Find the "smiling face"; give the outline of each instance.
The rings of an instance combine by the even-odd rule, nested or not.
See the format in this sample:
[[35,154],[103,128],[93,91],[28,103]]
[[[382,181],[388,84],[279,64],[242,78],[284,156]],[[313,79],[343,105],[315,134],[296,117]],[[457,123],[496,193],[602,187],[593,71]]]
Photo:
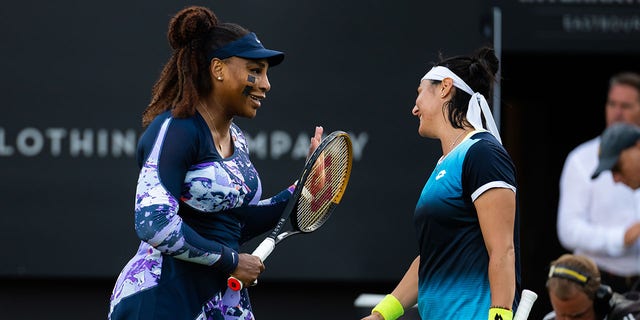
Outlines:
[[269,66],[266,59],[252,60],[236,57],[231,57],[222,61],[216,59],[212,60],[212,80],[214,83],[214,96],[217,103],[224,109],[226,114],[231,117],[236,116],[251,118],[255,117],[258,109],[261,107],[261,101],[266,97],[266,93],[270,90],[271,86],[268,79],[267,72]]
[[423,137],[438,138],[438,131],[442,128],[449,127],[448,121],[443,110],[445,99],[450,89],[445,88],[445,81],[435,84],[428,80],[422,80],[417,90],[417,97],[412,112],[414,116],[418,117],[419,121],[418,133]]

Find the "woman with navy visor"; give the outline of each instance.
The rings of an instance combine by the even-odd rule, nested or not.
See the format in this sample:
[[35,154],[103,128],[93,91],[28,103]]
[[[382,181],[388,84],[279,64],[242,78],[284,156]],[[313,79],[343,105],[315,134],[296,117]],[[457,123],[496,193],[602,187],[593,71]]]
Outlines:
[[[178,12],[170,21],[168,35],[173,52],[153,89],[151,102],[144,112],[142,122],[146,129],[139,142],[137,158],[140,169],[135,200],[135,230],[141,241],[137,252],[120,273],[111,296],[109,319],[254,319],[246,288],[240,291],[227,290],[226,280],[231,275],[246,284],[252,284],[265,269],[259,258],[238,251],[242,243],[273,228],[292,193],[294,185],[267,199],[261,199],[262,193],[260,179],[250,160],[246,140],[240,128],[232,122],[234,116],[253,118],[270,88],[266,70],[282,62],[285,56],[282,52],[265,49],[255,34],[236,24],[219,22],[212,10],[193,5]],[[323,127],[316,127],[309,152],[313,151],[320,142]]]

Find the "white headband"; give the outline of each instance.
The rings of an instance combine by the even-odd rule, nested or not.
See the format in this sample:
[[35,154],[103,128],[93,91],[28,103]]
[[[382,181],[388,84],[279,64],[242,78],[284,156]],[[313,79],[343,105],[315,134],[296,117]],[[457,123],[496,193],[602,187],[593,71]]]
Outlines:
[[500,135],[485,97],[481,93],[475,92],[459,77],[446,67],[440,66],[435,66],[420,80],[435,80],[440,81],[446,78],[451,78],[453,81],[453,85],[471,95],[466,116],[467,121],[476,129],[485,129],[482,124],[482,120],[481,115],[484,114],[487,126],[487,130],[493,134],[500,143],[502,143]]

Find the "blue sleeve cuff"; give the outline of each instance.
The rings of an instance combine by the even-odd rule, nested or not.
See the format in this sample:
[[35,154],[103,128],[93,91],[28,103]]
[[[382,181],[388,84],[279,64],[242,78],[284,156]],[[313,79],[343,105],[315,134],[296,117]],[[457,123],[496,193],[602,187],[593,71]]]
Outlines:
[[213,266],[217,268],[221,271],[227,274],[231,274],[236,268],[238,264],[239,260],[238,253],[235,251],[227,247],[223,247],[222,252],[220,258]]

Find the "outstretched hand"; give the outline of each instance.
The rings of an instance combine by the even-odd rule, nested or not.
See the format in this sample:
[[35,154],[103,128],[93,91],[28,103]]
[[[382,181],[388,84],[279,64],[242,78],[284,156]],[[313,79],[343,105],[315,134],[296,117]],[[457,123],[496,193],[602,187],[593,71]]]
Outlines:
[[311,155],[317,148],[322,140],[323,128],[322,126],[316,126],[314,136],[311,138],[310,143],[309,151],[307,157],[307,161]]

